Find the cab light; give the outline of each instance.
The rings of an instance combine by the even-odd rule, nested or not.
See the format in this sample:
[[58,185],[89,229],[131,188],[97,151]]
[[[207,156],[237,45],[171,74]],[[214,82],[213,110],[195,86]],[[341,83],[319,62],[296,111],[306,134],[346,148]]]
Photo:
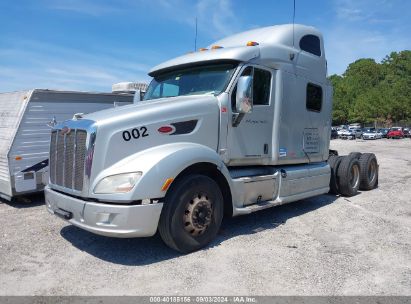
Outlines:
[[254,41],[248,41],[246,45],[249,46],[256,46],[260,44]]
[[215,45],[210,48],[213,50],[217,49],[221,49],[224,47],[217,45]]
[[201,48],[199,49],[200,53],[202,51],[207,51],[209,49],[205,48]]
[[175,179],[171,178],[168,178],[164,183],[161,189],[162,191],[166,191],[169,187],[173,181]]

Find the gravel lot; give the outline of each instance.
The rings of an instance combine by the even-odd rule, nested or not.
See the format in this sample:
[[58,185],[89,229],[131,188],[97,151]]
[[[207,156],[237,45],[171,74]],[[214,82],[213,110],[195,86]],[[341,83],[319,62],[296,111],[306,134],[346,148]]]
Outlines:
[[379,188],[348,199],[331,195],[325,195],[270,209],[246,216],[224,220],[222,230],[216,241],[206,249],[184,256],[178,254],[164,246],[159,236],[143,239],[113,239],[94,235],[70,225],[46,212],[42,196],[32,197],[33,203],[7,203],[0,200],[0,295],[281,295],[411,295],[411,140],[383,140],[373,141],[353,141],[333,140],[330,146],[344,155],[352,151],[373,152],[377,155],[380,165]]

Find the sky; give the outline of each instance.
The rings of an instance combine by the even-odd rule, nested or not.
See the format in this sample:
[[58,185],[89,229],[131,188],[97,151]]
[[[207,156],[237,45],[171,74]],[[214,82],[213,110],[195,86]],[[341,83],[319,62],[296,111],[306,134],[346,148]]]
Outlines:
[[[197,48],[207,46],[228,35],[259,27],[292,22],[293,0],[197,0],[18,0],[0,0],[0,92],[4,92],[35,88],[109,92],[113,83],[125,81],[149,82],[148,71],[159,63],[194,50],[195,26],[196,17],[198,26]],[[295,22],[317,27],[323,34],[329,74],[342,74],[349,63],[361,58],[372,58],[379,62],[391,51],[411,50],[411,0],[296,0]]]

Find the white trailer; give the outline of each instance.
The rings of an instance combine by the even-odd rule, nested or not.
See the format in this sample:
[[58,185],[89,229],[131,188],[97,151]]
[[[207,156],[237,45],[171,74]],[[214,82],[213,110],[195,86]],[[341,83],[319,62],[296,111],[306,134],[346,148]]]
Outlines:
[[51,127],[58,123],[72,118],[75,113],[89,113],[121,105],[133,103],[133,94],[98,93],[86,92],[60,91],[40,89],[5,93],[0,93],[0,197],[10,200],[15,196],[43,190],[48,178],[48,158]]

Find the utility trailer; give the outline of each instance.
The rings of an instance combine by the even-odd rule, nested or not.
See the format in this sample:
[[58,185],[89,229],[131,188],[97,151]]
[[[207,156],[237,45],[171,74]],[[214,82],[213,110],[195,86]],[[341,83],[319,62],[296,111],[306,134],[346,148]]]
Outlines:
[[51,127],[59,122],[72,118],[75,113],[88,113],[118,106],[133,103],[133,94],[99,93],[48,90],[42,89],[34,89],[32,90],[4,93],[0,93],[0,197],[9,200],[19,195],[42,191],[48,180],[48,158]]
[[[215,238],[224,215],[236,216],[330,192],[348,196],[356,195],[359,189],[368,190],[378,186],[378,164],[374,155],[357,153],[345,156],[329,150],[331,126],[332,88],[326,76],[326,63],[322,34],[314,28],[302,25],[279,25],[257,29],[227,37],[197,52],[184,55],[156,66],[149,73],[153,78],[142,101],[132,105],[98,112],[58,124],[52,129],[50,151],[50,182],[45,191],[47,211],[81,228],[97,234],[115,237],[145,237],[154,235],[158,231],[167,245],[181,252],[190,252],[205,246]],[[81,144],[73,148],[73,144],[63,144],[78,141],[80,136]],[[63,166],[61,159],[76,159]]]

